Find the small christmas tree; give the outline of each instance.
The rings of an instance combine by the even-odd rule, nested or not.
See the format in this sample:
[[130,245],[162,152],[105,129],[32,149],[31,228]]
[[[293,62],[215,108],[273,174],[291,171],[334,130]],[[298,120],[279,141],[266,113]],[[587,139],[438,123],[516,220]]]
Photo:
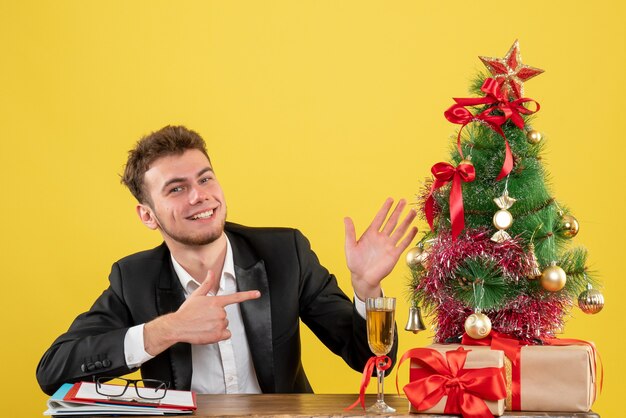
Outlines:
[[456,103],[444,113],[448,121],[461,125],[451,156],[452,163],[436,163],[431,170],[434,177],[420,194],[423,212],[432,229],[406,256],[412,271],[411,296],[415,305],[422,305],[434,319],[437,343],[455,340],[465,332],[472,338],[483,338],[493,330],[529,343],[537,343],[563,330],[563,319],[577,297],[582,310],[588,313],[597,313],[603,306],[602,294],[591,287],[596,285],[586,266],[587,254],[585,248],[569,248],[570,240],[578,233],[579,225],[568,209],[552,196],[546,184],[547,173],[541,163],[542,135],[528,124],[540,107],[536,101],[523,97],[523,83],[544,71],[522,64],[517,40],[503,59],[479,57],[491,74],[478,76],[471,90],[480,97],[455,99]]

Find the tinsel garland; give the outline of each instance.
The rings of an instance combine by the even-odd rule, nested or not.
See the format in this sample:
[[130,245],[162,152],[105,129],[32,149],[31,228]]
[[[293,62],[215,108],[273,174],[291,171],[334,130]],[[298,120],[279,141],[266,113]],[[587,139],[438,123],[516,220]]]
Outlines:
[[464,260],[475,257],[487,257],[497,262],[509,286],[515,286],[519,290],[512,299],[502,301],[502,306],[482,311],[491,318],[494,330],[505,333],[525,341],[531,342],[544,338],[553,336],[555,327],[562,323],[562,316],[565,309],[569,307],[569,300],[565,295],[541,291],[535,281],[527,279],[532,275],[532,257],[524,248],[524,242],[518,237],[499,243],[490,240],[493,231],[486,228],[478,228],[465,231],[453,242],[450,232],[441,228],[428,249],[427,268],[414,272],[419,276],[414,296],[425,308],[428,314],[435,317],[436,341],[443,342],[452,337],[457,337],[463,333],[464,320],[475,310],[475,306],[468,306],[454,298],[453,286],[458,284],[457,269]]

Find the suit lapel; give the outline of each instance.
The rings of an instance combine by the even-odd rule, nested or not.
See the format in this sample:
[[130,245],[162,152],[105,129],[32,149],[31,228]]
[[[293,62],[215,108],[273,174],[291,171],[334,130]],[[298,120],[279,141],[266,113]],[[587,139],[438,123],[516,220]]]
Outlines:
[[263,260],[257,260],[246,242],[229,232],[228,237],[232,247],[235,267],[235,272],[238,291],[259,290],[262,296],[258,299],[252,300],[241,303],[240,308],[248,342],[260,387],[263,393],[275,393],[275,389],[271,318],[271,308],[268,278]]
[[[157,290],[157,307],[159,316],[177,311],[185,300],[184,292],[177,276],[173,268],[169,251],[165,251],[165,253]],[[168,349],[167,353],[170,355],[172,384],[175,389],[189,390],[191,386],[192,370],[191,347],[189,343],[177,343]]]

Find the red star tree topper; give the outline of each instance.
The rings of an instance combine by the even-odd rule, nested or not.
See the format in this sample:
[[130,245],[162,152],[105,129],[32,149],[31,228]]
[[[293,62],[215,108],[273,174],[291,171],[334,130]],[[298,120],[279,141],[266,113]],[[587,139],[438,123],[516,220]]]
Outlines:
[[544,70],[526,65],[522,64],[521,60],[521,56],[518,39],[516,40],[505,56],[504,58],[494,58],[479,56],[480,59],[489,70],[496,80],[502,84],[504,90],[509,98],[518,99],[523,97],[523,82],[528,80],[545,71]]

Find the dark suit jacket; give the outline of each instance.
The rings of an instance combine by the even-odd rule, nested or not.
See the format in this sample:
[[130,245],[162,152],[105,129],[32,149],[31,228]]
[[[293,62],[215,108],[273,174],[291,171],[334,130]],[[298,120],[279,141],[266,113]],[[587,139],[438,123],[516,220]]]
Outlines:
[[[368,347],[365,320],[360,317],[349,298],[339,289],[335,277],[320,265],[307,240],[299,231],[285,228],[252,228],[226,223],[226,233],[232,245],[238,291],[258,290],[262,293],[259,299],[243,302],[240,307],[255,369],[261,390],[265,393],[312,392],[300,359],[299,318],[303,321],[330,350],[344,359],[349,366],[361,372],[371,353]],[[157,248],[128,256],[115,263],[109,277],[110,285],[96,301],[89,311],[78,316],[67,331],[56,340],[43,356],[37,368],[37,379],[43,391],[51,395],[62,383],[89,380],[94,376],[121,376],[132,371],[126,365],[124,353],[124,338],[128,328],[151,320],[158,316],[176,311],[185,299],[182,287],[173,269],[168,248],[163,244]],[[174,389],[189,390],[192,376],[191,344],[178,343],[141,366],[142,377],[170,382]],[[397,340],[390,356],[395,360]]]

